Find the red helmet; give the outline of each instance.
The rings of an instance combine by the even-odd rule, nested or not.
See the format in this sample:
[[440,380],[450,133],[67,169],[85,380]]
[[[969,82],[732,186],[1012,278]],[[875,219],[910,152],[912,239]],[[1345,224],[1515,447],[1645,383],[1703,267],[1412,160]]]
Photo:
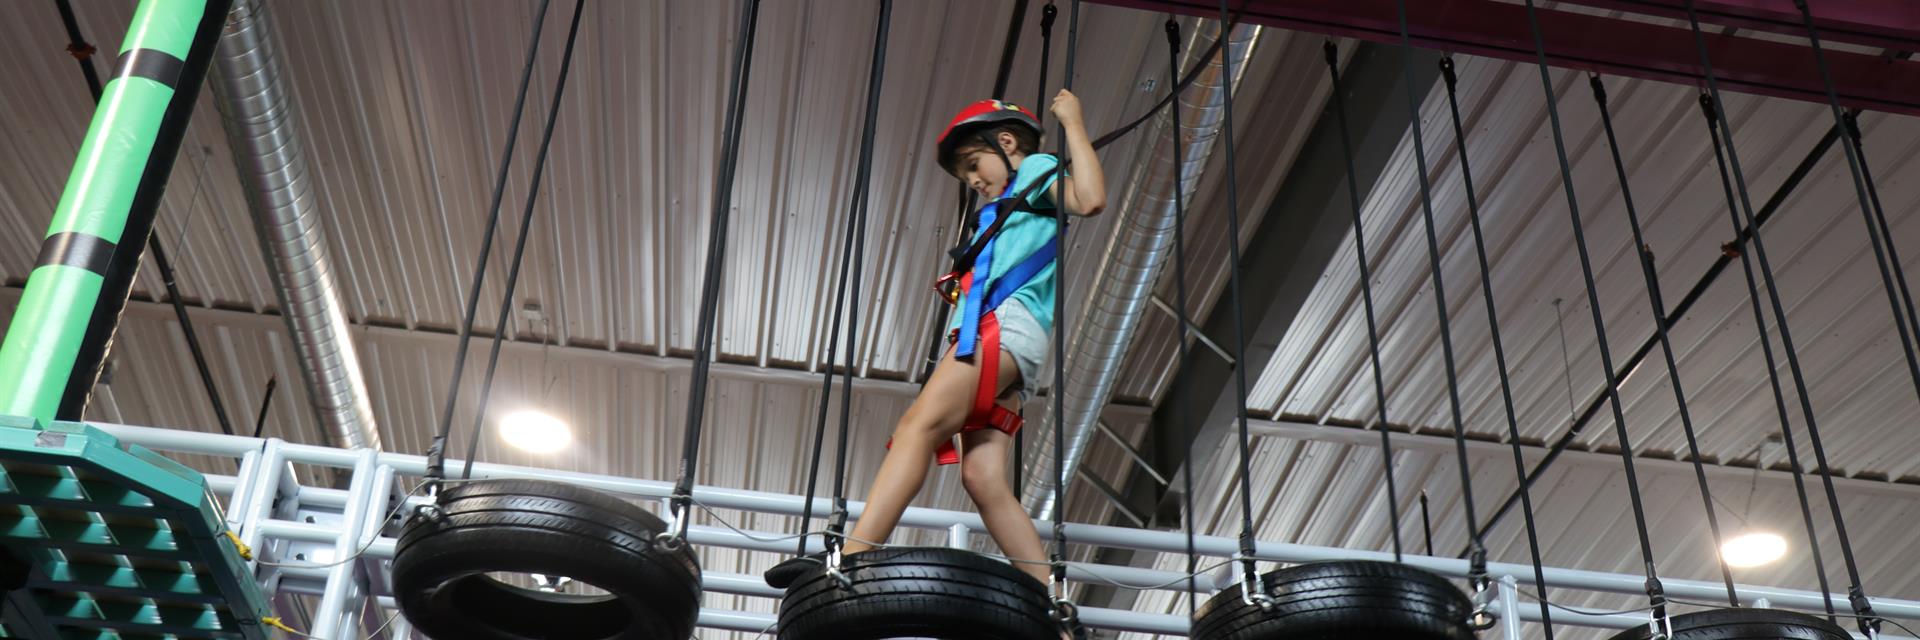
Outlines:
[[1020,124],[1030,128],[1037,137],[1041,133],[1038,119],[1033,113],[1017,105],[999,100],[989,99],[975,102],[962,109],[950,122],[936,140],[937,148],[937,160],[943,168],[949,166],[954,152],[964,141],[967,133],[979,127],[1008,123]]

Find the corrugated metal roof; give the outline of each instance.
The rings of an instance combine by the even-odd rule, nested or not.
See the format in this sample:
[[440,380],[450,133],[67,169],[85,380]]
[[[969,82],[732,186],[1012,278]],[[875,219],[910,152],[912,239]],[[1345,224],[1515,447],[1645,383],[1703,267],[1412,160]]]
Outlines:
[[[1844,163],[1836,147],[1763,229],[1830,459],[1841,475],[1871,479],[1842,486],[1841,499],[1870,594],[1912,598],[1919,575],[1898,559],[1911,542],[1890,519],[1915,510],[1920,491],[1877,478],[1912,480],[1914,386],[1903,365]],[[1523,441],[1537,447],[1568,429],[1572,404],[1582,406],[1602,388],[1597,348],[1534,68],[1461,57],[1461,95]],[[1608,78],[1626,164],[1668,305],[1675,303],[1718,256],[1732,233],[1693,89]],[[1410,136],[1404,139],[1364,206],[1393,426],[1398,430],[1452,433]],[[1373,426],[1377,420],[1350,233],[1256,384],[1251,404],[1254,412],[1309,423]],[[1751,465],[1755,447],[1778,428],[1738,266],[1715,282],[1672,332],[1704,458],[1711,463]],[[1252,479],[1262,539],[1390,549],[1377,451],[1351,444],[1258,439]],[[1506,428],[1443,87],[1430,87],[1422,112],[1466,428],[1476,439],[1504,441]],[[1614,358],[1620,362],[1654,330],[1620,195],[1593,101],[1580,73],[1555,72],[1586,233]],[[1639,562],[1619,463],[1596,457],[1557,465],[1535,492],[1547,563],[1636,574]],[[1771,194],[1832,123],[1823,106],[1728,95],[1756,207]],[[1717,580],[1697,490],[1686,466],[1649,472],[1642,464],[1641,483],[1663,576]],[[1417,491],[1431,493],[1439,553],[1459,552],[1466,536],[1452,455],[1403,452],[1396,459],[1405,540],[1419,544]],[[1685,440],[1658,351],[1623,379],[1621,393],[1635,450],[1643,456],[1686,459]],[[1870,114],[1863,118],[1871,162],[1901,248],[1920,239],[1907,213],[1920,194],[1902,174],[1920,145],[1920,121]],[[1785,563],[1736,575],[1744,583],[1815,588],[1796,500],[1789,484],[1772,475],[1753,500],[1752,520],[1787,536],[1796,554]],[[1516,486],[1510,458],[1476,454],[1473,482],[1482,519]],[[1510,517],[1487,540],[1495,560],[1528,561],[1518,517]],[[1722,478],[1712,483],[1724,527],[1737,527],[1748,488]],[[1845,588],[1837,544],[1821,495],[1814,496],[1814,511],[1835,589]],[[1237,508],[1225,494],[1199,511],[1208,532],[1229,535],[1238,530]],[[1618,451],[1609,414],[1604,409],[1577,440],[1575,450]],[[1812,466],[1808,437],[1783,359],[1780,366],[1801,456]],[[1633,597],[1577,594],[1562,603],[1603,608],[1635,606]],[[1153,593],[1135,608],[1184,613],[1183,600]],[[1216,465],[1201,487],[1234,481],[1232,473]],[[1181,558],[1160,558],[1162,569],[1183,566]],[[1589,630],[1565,637],[1607,637]],[[1785,468],[1777,453],[1764,464]],[[1780,336],[1769,324],[1777,357]]]
[[[1462,85],[1495,289],[1523,439],[1547,441],[1564,429],[1570,393],[1581,407],[1602,387],[1594,334],[1539,93],[1531,68],[1466,58]],[[1884,427],[1909,421],[1917,408],[1912,380],[1905,374],[1843,161],[1836,148],[1763,229],[1831,456],[1846,474],[1906,476],[1918,433]],[[1614,112],[1649,244],[1669,307],[1694,285],[1733,235],[1693,91],[1682,87],[1613,80]],[[1391,414],[1396,425],[1450,429],[1427,256],[1409,145],[1405,143],[1365,206],[1373,257]],[[1251,403],[1257,411],[1318,421],[1370,424],[1376,417],[1352,249],[1348,239],[1255,388]],[[1776,426],[1740,271],[1729,267],[1672,332],[1704,456],[1711,460],[1736,460]],[[1653,334],[1651,314],[1594,104],[1576,74],[1561,74],[1559,85],[1581,208],[1615,363]],[[1442,95],[1436,89],[1424,108],[1433,184],[1466,423],[1480,437],[1503,438],[1505,427],[1458,167]],[[1728,95],[1756,205],[1774,190],[1830,124],[1820,106]],[[1659,351],[1623,379],[1622,395],[1636,450],[1673,454],[1685,445]],[[1897,176],[1912,159],[1920,128],[1913,119],[1867,116],[1870,160],[1885,176]],[[1879,185],[1902,247],[1920,236],[1905,220],[1920,190],[1897,178]],[[1614,442],[1604,419],[1582,434],[1582,444],[1599,448]],[[1563,329],[1570,355],[1563,359],[1559,342]]]

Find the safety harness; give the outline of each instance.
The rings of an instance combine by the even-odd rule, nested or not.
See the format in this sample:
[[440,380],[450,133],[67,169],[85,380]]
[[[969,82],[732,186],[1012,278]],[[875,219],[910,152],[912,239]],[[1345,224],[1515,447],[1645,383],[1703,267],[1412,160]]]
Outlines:
[[[981,371],[975,396],[961,433],[993,428],[1013,436],[1024,425],[1022,416],[995,403],[1000,379],[1001,330],[997,310],[1006,299],[1035,278],[1058,255],[1058,237],[1052,238],[1004,274],[991,273],[994,242],[1014,213],[1042,214],[1031,205],[1030,197],[1053,180],[1060,170],[1059,164],[1045,171],[1016,194],[1010,183],[999,198],[980,208],[974,216],[975,227],[982,230],[971,242],[954,247],[948,254],[954,259],[952,270],[935,281],[935,292],[948,303],[960,306],[961,326],[950,334],[956,358],[973,358]],[[937,461],[942,465],[959,463],[959,454],[950,441],[937,448]],[[1018,182],[1010,160],[1002,153],[1001,157]],[[975,282],[991,282],[989,287],[974,287]]]
[[[1022,417],[995,404],[999,383],[1000,328],[995,309],[1058,257],[1058,235],[1003,275],[979,274],[979,279],[992,281],[991,291],[980,291],[971,286],[976,278],[975,266],[984,258],[990,266],[992,244],[1016,211],[1045,215],[1031,207],[1030,199],[1035,190],[1048,185],[1071,161],[1064,157],[1015,195],[1010,186],[999,198],[979,209],[970,221],[973,228],[984,229],[971,240],[950,250],[954,268],[934,282],[935,291],[946,303],[962,307],[962,323],[958,331],[950,335],[957,357],[977,357],[981,375],[972,407],[961,433],[993,427],[1013,436],[1023,424]],[[1038,130],[1039,122],[1020,108],[994,99],[973,104],[939,136],[943,146],[958,127],[1006,121],[1022,122]],[[1196,65],[1182,78],[1171,93],[1139,117],[1091,142],[1097,151],[1133,131],[1174,101],[1174,96],[1196,79],[1203,65]],[[999,155],[1011,176],[1017,177],[1010,159],[995,141],[976,131],[980,141]],[[950,442],[936,450],[940,465],[959,463],[959,455]],[[1211,59],[1220,49],[1224,40],[1217,39],[1199,59]]]

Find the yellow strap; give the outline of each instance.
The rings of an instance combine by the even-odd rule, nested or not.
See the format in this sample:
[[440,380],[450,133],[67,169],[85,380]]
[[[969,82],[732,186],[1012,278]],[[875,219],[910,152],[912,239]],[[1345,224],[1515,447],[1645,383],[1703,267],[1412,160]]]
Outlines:
[[299,634],[299,632],[285,624],[280,617],[264,617],[260,620],[262,624],[293,634]]
[[[240,556],[245,560],[254,560],[250,547],[243,542],[237,535],[230,530],[222,532],[224,536],[230,540],[236,548]],[[275,623],[268,623],[277,627],[277,618]]]

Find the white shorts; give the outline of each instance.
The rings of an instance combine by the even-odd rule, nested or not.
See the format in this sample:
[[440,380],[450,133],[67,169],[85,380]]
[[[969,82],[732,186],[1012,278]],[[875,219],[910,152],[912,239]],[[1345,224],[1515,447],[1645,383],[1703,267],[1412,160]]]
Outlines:
[[1021,385],[1018,390],[1020,401],[1024,404],[1040,389],[1041,372],[1052,347],[1047,329],[1017,300],[1008,298],[994,311],[1000,327],[1001,350],[1011,357],[1017,368],[1021,379]]

